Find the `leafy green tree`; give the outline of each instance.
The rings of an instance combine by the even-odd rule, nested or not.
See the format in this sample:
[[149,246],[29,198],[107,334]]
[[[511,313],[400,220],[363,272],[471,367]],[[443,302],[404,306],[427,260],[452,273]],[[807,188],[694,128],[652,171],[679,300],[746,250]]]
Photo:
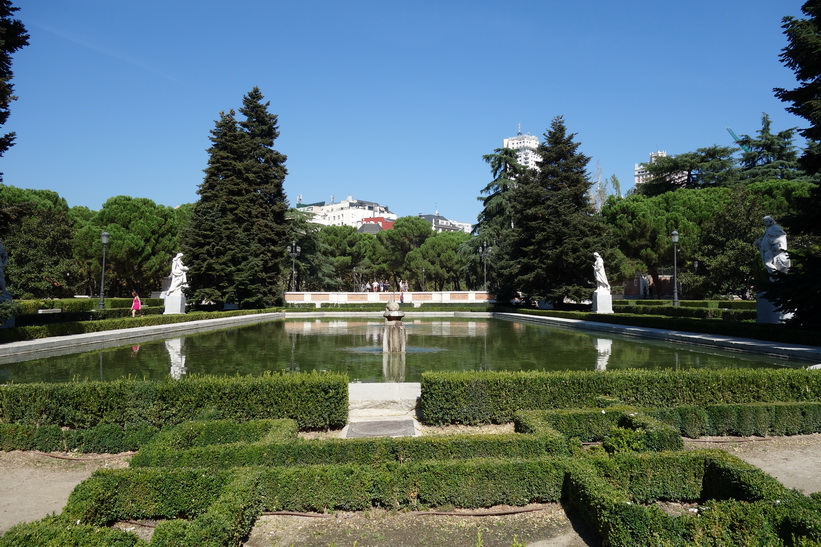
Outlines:
[[774,283],[764,283],[765,294],[785,311],[793,313],[793,322],[804,327],[821,328],[821,187],[818,183],[821,170],[821,57],[818,53],[821,49],[821,0],[809,0],[801,8],[807,18],[784,17],[782,27],[789,42],[780,55],[783,63],[794,72],[799,85],[790,91],[779,87],[774,90],[777,97],[786,102],[791,103],[787,110],[807,120],[810,124],[798,132],[809,141],[799,161],[805,171],[814,178],[815,184],[809,196],[795,203],[794,214],[783,220],[791,235],[790,254],[792,265],[788,273],[776,275]]
[[462,290],[466,264],[465,255],[459,251],[471,240],[471,236],[463,232],[441,232],[433,235],[425,240],[423,244],[417,249],[412,250],[408,255],[408,269],[418,275],[421,267],[425,267],[425,275],[426,281],[433,284],[436,290],[440,291],[449,290]]
[[[13,75],[11,68],[12,60],[12,54],[29,44],[28,40],[29,36],[24,25],[18,20],[12,18],[13,14],[20,9],[14,6],[10,0],[0,0],[0,128],[6,123],[10,114],[10,103],[17,98],[13,94],[13,86],[11,82]],[[0,136],[0,158],[13,145],[15,138],[15,133],[11,132]],[[2,173],[0,173],[0,181],[2,181]]]
[[434,234],[430,223],[419,217],[407,216],[398,218],[393,225],[393,229],[384,231],[377,234],[377,239],[384,249],[385,263],[390,276],[394,282],[403,277],[409,277],[406,259],[408,253],[421,247],[424,242]]
[[732,154],[737,150],[731,147],[711,146],[675,156],[660,157],[654,162],[644,164],[650,176],[648,181],[636,188],[636,192],[649,196],[653,196],[681,188],[694,189],[730,185],[737,181],[738,174],[734,168],[735,162]]
[[74,233],[66,201],[53,191],[23,189],[0,184],[0,209],[15,211],[16,222],[9,226],[4,240],[9,259],[5,272],[8,279],[8,288],[16,298],[36,298],[65,297],[73,295],[78,279],[74,272],[72,245]]
[[740,162],[740,177],[747,182],[767,180],[793,179],[803,175],[798,163],[798,153],[793,141],[796,129],[787,129],[774,134],[770,131],[771,121],[765,112],[762,116],[762,126],[755,138],[744,134],[738,143],[742,146],[742,154]]
[[494,255],[500,282],[500,296],[511,296],[518,290],[531,299],[548,298],[560,307],[566,298],[576,301],[588,298],[592,291],[592,252],[603,252],[607,248],[604,224],[596,217],[589,199],[590,182],[587,171],[589,158],[578,151],[580,143],[574,141],[575,134],[568,134],[563,117],[557,117],[552,122],[539,148],[539,171],[531,170],[519,179],[513,193],[513,227]]
[[[333,256],[337,250],[331,247],[322,235],[324,227],[310,221],[307,215],[298,209],[289,209],[288,214],[289,226],[289,241],[295,242],[300,248],[300,255],[294,259],[289,258],[295,271],[293,291],[331,291],[348,290],[351,286],[344,286],[342,278],[337,275],[334,267],[340,263]],[[349,257],[343,257],[342,261],[349,260]]]
[[194,206],[184,246],[189,273],[189,294],[195,301],[230,302],[245,308],[270,306],[280,301],[285,288],[288,235],[286,220],[287,203],[283,188],[286,158],[272,147],[279,134],[276,115],[270,114],[259,89],[255,87],[243,99],[243,121],[237,122],[234,111],[223,112],[211,133],[208,164],[203,182],[198,189],[199,199]]
[[172,256],[179,250],[180,234],[180,219],[174,208],[157,204],[150,199],[125,196],[117,196],[108,199],[86,224],[78,229],[77,237],[81,252],[77,253],[80,259],[94,265],[98,277],[101,254],[100,233],[106,230],[110,235],[110,240],[106,253],[106,281],[109,285],[106,295],[128,297],[132,290],[144,296],[161,289],[161,279],[169,274]]

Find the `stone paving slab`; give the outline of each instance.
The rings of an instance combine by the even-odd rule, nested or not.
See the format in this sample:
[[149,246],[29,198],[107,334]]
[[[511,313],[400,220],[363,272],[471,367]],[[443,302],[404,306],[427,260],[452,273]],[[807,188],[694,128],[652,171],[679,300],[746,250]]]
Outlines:
[[412,418],[396,420],[392,419],[367,421],[358,421],[349,423],[342,435],[345,438],[382,437],[416,436],[415,422]]

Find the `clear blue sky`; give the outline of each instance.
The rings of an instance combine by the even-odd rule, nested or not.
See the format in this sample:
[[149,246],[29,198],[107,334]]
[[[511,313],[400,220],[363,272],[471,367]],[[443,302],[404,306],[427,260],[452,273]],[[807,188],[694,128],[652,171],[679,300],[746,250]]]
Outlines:
[[280,137],[274,147],[288,156],[285,189],[292,206],[300,193],[306,202],[353,197],[382,203],[401,216],[438,211],[450,219],[473,223],[480,209],[479,190],[492,178],[482,158],[518,130],[541,137],[554,117],[560,114],[590,160],[590,174],[617,175],[624,191],[633,186],[633,165],[660,149],[675,155],[715,144],[732,145],[726,126],[741,134],[756,134],[763,111],[771,116],[774,132],[806,123],[786,112],[771,88],[796,86],[794,76],[777,58],[786,41],[780,26],[783,15],[800,16],[801,0],[591,1],[527,0],[511,3],[482,0],[424,0],[411,2],[199,0],[121,2],[108,0],[18,0],[17,16],[30,31],[30,45],[13,56],[16,101],[3,131],[17,131],[17,143],[0,162],[6,185],[55,190],[71,204],[97,209],[110,197],[127,194],[171,206],[195,201],[207,161],[208,138],[220,111],[240,108],[243,95],[258,85],[279,118]]

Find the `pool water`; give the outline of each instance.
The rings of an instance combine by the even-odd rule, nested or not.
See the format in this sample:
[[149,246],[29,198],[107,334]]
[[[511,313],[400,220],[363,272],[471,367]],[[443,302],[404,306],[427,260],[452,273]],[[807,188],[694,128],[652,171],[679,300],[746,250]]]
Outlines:
[[150,342],[0,365],[0,383],[57,382],[86,379],[107,381],[127,377],[151,379],[179,378],[187,374],[234,375],[328,371],[347,374],[352,382],[419,382],[423,371],[455,371],[488,370],[495,371],[655,369],[722,368],[797,366],[774,358],[736,353],[500,319],[413,319],[405,321],[408,350],[405,354],[381,354],[384,321],[378,318],[341,318],[337,319],[286,319]]

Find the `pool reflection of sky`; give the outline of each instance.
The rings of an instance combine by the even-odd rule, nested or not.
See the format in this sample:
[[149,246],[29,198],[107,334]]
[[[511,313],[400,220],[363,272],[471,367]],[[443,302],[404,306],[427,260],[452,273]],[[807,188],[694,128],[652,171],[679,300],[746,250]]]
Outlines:
[[73,379],[110,380],[126,377],[150,379],[180,378],[187,374],[235,375],[324,371],[347,374],[352,381],[370,382],[399,381],[419,382],[423,371],[458,371],[481,370],[506,371],[565,370],[666,369],[789,366],[787,362],[768,357],[747,355],[671,344],[498,319],[414,319],[405,321],[409,351],[400,356],[382,354],[382,320],[348,318],[344,319],[280,320],[138,344],[0,365],[0,382],[65,382]]

